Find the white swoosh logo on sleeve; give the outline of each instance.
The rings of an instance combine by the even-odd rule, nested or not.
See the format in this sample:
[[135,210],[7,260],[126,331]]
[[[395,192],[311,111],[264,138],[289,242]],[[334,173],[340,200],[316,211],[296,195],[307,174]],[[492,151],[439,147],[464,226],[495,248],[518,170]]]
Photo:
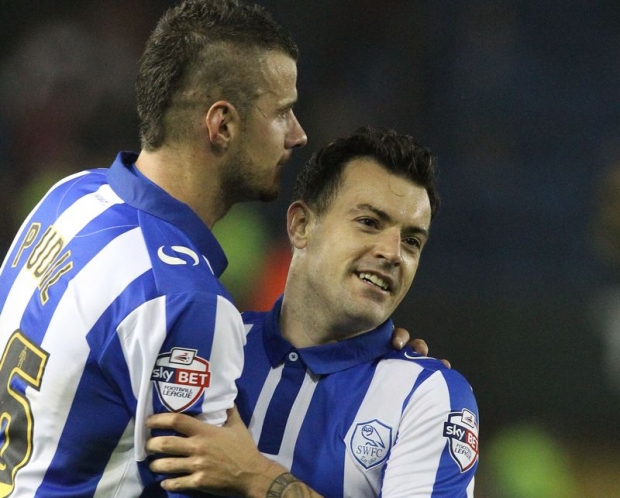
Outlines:
[[[184,265],[188,264],[188,260],[172,255],[167,254],[163,251],[165,246],[161,246],[157,252],[158,257],[165,263],[171,265]],[[174,253],[185,255],[190,257],[193,262],[192,266],[197,266],[199,263],[199,258],[197,254],[192,250],[184,246],[178,246],[170,246],[170,248]]]

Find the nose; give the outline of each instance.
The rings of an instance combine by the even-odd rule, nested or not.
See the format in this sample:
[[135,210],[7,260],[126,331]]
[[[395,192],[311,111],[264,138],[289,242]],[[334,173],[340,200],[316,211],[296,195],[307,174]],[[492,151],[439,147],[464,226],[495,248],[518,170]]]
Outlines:
[[291,128],[287,136],[285,145],[288,150],[295,147],[304,147],[307,143],[307,136],[305,132],[294,113],[292,113]]
[[384,230],[379,236],[375,248],[375,255],[389,263],[396,266],[400,265],[402,261],[402,257],[401,234],[398,228]]

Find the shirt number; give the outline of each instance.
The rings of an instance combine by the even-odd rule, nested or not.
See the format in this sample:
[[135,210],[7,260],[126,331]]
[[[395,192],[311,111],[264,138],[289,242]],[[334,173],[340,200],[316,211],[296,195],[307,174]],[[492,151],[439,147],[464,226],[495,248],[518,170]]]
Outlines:
[[30,403],[25,394],[25,390],[29,386],[39,391],[45,367],[49,354],[31,341],[20,330],[16,330],[10,337],[0,359],[0,498],[6,497],[13,491],[16,472],[27,463],[31,457],[34,422]]

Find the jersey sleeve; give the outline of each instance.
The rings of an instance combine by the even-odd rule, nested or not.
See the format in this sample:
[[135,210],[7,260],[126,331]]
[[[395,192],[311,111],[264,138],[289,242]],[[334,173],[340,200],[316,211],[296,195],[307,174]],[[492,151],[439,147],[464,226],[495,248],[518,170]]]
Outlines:
[[446,369],[429,372],[425,379],[421,379],[406,403],[397,437],[386,466],[381,495],[384,498],[473,498],[474,476],[478,462],[478,409],[471,387],[458,372]]
[[243,347],[245,343],[245,330],[240,314],[229,300],[217,294],[194,292],[157,297],[142,304],[125,318],[117,328],[118,339],[126,367],[115,363],[118,354],[103,355],[102,367],[124,393],[123,397],[134,412],[135,419],[134,450],[145,486],[156,486],[157,476],[149,475],[145,443],[150,434],[145,425],[146,420],[152,413],[181,412],[193,415],[208,423],[220,425],[226,421],[226,410],[233,406],[237,391],[235,382],[243,368]]
[[170,316],[167,334],[158,355],[151,377],[153,392],[153,408],[155,412],[175,411],[191,414],[210,424],[221,425],[226,421],[226,410],[232,407],[237,393],[235,382],[239,377],[243,368],[243,347],[245,343],[245,330],[240,314],[229,300],[217,294],[200,293],[188,299],[184,296],[167,297],[167,310]]

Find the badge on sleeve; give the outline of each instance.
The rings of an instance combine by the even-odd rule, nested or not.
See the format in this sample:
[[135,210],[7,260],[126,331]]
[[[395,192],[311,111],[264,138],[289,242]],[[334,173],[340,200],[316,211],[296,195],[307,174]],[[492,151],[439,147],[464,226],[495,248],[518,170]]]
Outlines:
[[165,407],[174,412],[181,412],[187,409],[195,403],[210,384],[209,362],[197,356],[197,350],[182,348],[174,348],[170,351],[159,355],[150,379],[154,382],[160,400]]
[[443,435],[448,439],[450,455],[460,468],[461,472],[465,472],[474,466],[478,458],[478,427],[475,414],[465,408],[459,412],[452,412],[448,415],[448,419],[444,424],[444,428]]

